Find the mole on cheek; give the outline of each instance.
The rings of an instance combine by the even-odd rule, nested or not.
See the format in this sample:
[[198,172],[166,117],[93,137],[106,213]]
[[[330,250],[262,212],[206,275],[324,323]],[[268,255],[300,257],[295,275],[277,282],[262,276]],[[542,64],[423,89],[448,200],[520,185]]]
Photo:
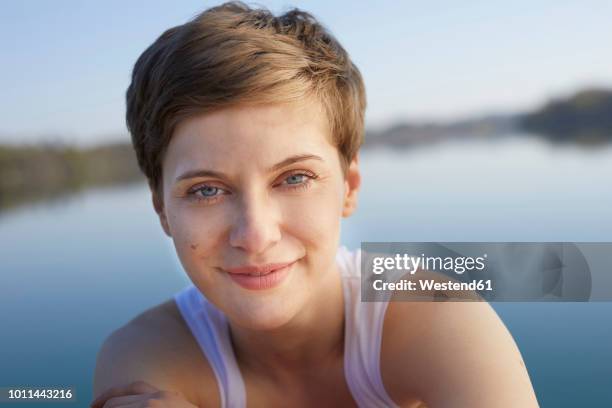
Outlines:
[[190,246],[192,250],[196,250],[198,246],[198,244],[191,244]]

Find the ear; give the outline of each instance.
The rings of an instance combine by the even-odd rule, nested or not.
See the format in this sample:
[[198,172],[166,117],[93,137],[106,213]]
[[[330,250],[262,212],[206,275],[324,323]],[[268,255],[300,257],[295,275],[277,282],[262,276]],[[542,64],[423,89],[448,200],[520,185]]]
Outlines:
[[153,206],[160,220],[161,225],[165,233],[168,237],[172,237],[170,230],[169,224],[166,216],[165,211],[162,193],[158,191],[153,187],[150,186],[152,201]]
[[361,178],[358,165],[359,161],[359,153],[357,153],[349,165],[345,179],[345,191],[343,208],[342,213],[342,217],[350,217],[357,207],[358,192],[361,184]]

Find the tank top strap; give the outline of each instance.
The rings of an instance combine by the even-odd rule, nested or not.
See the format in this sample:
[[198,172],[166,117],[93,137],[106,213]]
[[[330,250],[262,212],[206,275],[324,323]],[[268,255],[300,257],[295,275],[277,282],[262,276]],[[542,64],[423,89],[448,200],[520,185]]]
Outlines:
[[384,318],[388,303],[384,301],[374,302],[361,302],[361,254],[360,250],[352,252],[343,247],[338,250],[337,261],[342,276],[345,310],[345,341],[344,362],[345,378],[352,395],[359,407],[376,408],[398,407],[386,392],[380,371],[380,357]]
[[228,323],[225,315],[209,302],[197,288],[192,284],[173,296],[183,317],[204,353],[215,375],[218,385],[222,408],[241,408],[246,407],[246,393],[244,383],[238,366],[235,357],[231,343]]

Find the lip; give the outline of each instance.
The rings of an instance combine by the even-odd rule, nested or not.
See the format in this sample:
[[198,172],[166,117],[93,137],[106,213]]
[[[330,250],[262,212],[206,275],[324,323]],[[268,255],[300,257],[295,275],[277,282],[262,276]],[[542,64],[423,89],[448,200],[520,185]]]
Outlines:
[[271,264],[256,266],[244,266],[236,268],[232,268],[225,270],[230,278],[237,284],[245,289],[252,290],[260,290],[271,289],[281,284],[288,275],[293,266],[297,261],[286,263]]
[[275,263],[259,265],[247,265],[234,268],[230,268],[224,269],[227,273],[233,274],[254,275],[259,276],[268,274],[274,271],[288,266],[294,263],[295,261],[290,262],[280,263]]

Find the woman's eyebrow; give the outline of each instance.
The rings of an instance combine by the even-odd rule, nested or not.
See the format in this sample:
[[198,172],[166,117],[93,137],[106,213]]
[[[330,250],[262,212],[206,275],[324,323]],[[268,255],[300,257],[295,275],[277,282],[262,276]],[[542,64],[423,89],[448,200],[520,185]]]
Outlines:
[[[272,166],[267,169],[267,172],[273,172],[292,164],[298,162],[309,160],[313,160],[324,161],[321,157],[316,155],[310,154],[302,154],[298,155],[291,156]],[[204,169],[197,169],[195,170],[190,170],[177,177],[175,181],[177,182],[186,179],[200,177],[204,177],[227,178],[227,177],[224,173],[216,171]]]
[[321,157],[316,155],[310,154],[301,154],[297,155],[291,156],[274,165],[267,169],[268,172],[273,172],[278,170],[282,168],[297,162],[314,159],[314,160],[325,161]]

